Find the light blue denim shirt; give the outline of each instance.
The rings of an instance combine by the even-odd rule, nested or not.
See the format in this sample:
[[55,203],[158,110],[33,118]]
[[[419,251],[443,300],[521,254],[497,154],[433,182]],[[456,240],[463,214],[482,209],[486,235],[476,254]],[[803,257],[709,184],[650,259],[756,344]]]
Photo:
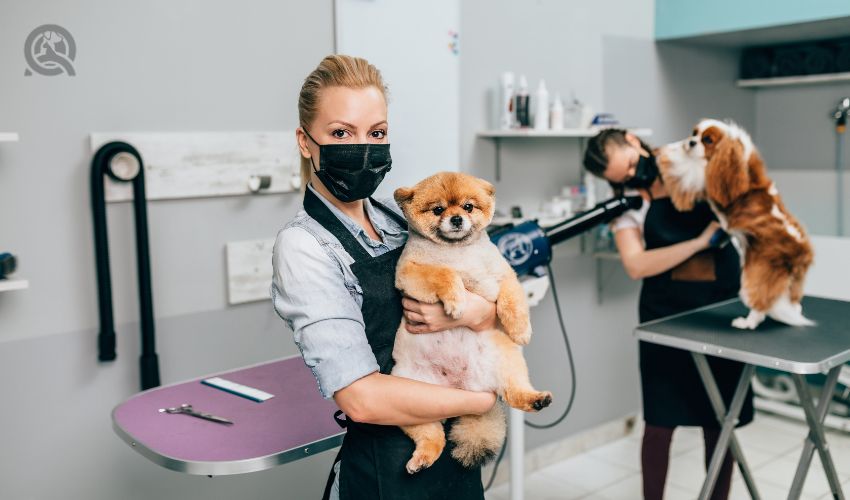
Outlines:
[[[349,267],[355,261],[333,235],[302,209],[297,215],[278,232],[273,251],[273,277],[270,290],[275,310],[294,333],[294,341],[300,350],[306,364],[316,377],[320,391],[324,398],[331,398],[336,391],[380,369],[367,341],[361,308],[363,297],[358,280]],[[355,237],[370,255],[378,256],[401,246],[406,242],[408,234],[398,223],[364,199],[366,213],[383,242],[372,240],[358,224],[335,207],[308,184],[308,188],[317,196]],[[386,206],[401,215],[401,211],[392,200],[379,200]]]

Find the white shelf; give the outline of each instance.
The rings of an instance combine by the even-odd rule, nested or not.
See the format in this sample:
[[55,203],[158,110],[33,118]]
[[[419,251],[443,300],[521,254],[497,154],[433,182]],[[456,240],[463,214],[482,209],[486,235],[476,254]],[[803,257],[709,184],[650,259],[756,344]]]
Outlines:
[[796,76],[779,77],[752,79],[741,79],[737,80],[736,85],[743,88],[752,88],[777,86],[800,85],[850,81],[850,72],[836,73],[812,75]]
[[[477,136],[483,138],[505,138],[520,137],[535,138],[539,137],[562,138],[587,138],[595,136],[600,131],[608,127],[597,127],[595,128],[583,129],[575,128],[571,129],[538,131],[531,128],[514,129],[504,130],[487,130],[478,132]],[[648,136],[652,135],[652,130],[647,128],[630,128],[629,131],[639,136]]]
[[19,136],[17,133],[11,132],[0,132],[0,142],[16,142],[19,140]]
[[29,281],[22,279],[10,279],[0,279],[0,292],[16,290],[25,289],[29,287]]

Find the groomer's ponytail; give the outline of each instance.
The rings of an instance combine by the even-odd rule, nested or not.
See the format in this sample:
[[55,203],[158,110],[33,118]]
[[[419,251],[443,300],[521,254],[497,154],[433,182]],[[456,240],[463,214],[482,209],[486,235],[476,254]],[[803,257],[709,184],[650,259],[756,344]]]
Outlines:
[[[380,90],[386,100],[388,96],[388,90],[378,69],[365,59],[344,55],[328,55],[320,63],[305,79],[300,92],[298,101],[299,121],[300,126],[306,127],[313,122],[317,113],[322,90],[329,87],[343,87],[357,89],[373,86]],[[301,170],[302,190],[311,178],[312,165],[309,158],[301,157]]]

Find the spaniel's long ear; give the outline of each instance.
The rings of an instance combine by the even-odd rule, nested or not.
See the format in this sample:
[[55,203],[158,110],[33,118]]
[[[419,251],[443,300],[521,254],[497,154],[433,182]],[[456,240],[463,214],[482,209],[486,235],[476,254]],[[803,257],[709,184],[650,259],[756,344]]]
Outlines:
[[743,160],[743,145],[736,139],[726,137],[719,142],[706,168],[706,193],[709,199],[724,207],[729,205],[750,189],[750,175],[748,166]]

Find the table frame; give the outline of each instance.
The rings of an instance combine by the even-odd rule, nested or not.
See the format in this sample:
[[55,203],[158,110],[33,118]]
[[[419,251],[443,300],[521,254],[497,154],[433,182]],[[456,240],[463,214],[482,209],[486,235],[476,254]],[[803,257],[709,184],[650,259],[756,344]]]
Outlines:
[[[721,426],[721,432],[710,462],[698,499],[708,500],[715,486],[726,451],[731,451],[737,463],[752,499],[759,500],[760,496],[739,443],[734,433],[756,366],[762,366],[790,373],[794,381],[809,429],[788,496],[789,500],[799,499],[809,470],[814,452],[818,452],[834,499],[845,499],[825,435],[823,424],[828,412],[829,403],[837,383],[842,364],[847,359],[847,353],[839,353],[817,364],[787,362],[763,357],[755,354],[736,351],[691,340],[675,341],[668,336],[651,331],[651,325],[686,315],[734,303],[737,298],[642,324],[635,331],[636,336],[643,341],[689,351],[693,358],[718,422]],[[726,408],[720,391],[708,363],[708,355],[740,361],[744,366],[728,409]],[[828,368],[827,379],[817,402],[808,385],[805,374],[821,373]]]

